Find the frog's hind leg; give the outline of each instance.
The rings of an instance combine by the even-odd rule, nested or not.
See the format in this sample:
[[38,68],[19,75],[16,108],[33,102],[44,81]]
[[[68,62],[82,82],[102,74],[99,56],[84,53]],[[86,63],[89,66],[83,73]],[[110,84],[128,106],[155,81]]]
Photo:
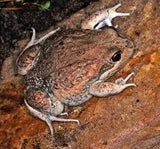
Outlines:
[[61,29],[59,28],[58,28],[48,33],[42,37],[40,39],[36,40],[36,32],[34,28],[32,28],[33,33],[31,39],[27,45],[18,56],[16,62],[16,63],[18,74],[24,75],[28,73],[29,70],[33,68],[36,64],[38,60],[40,53],[40,46],[36,44],[42,43],[40,42],[44,41],[59,30]]
[[32,35],[31,39],[27,45],[24,49],[25,50],[33,45],[34,45],[34,44],[36,40],[35,37],[36,39],[36,32],[34,28],[32,28]]
[[41,42],[46,40],[48,38],[54,34],[61,29],[60,28],[59,26],[58,28],[52,31],[51,31],[36,41],[35,44],[37,44]]
[[44,41],[48,38],[54,34],[58,31],[60,30],[59,26],[58,28],[52,31],[51,31],[45,35],[40,38],[41,39],[36,40],[36,32],[34,28],[32,28],[32,32],[33,32],[31,39],[27,45],[24,49],[24,50],[34,45],[36,45],[43,41]]
[[[54,133],[54,129],[52,125],[52,121],[67,122],[76,122],[79,126],[80,124],[79,120],[73,119],[67,119],[59,118],[55,116],[49,114],[45,114],[35,109],[31,106],[28,104],[26,100],[24,100],[25,104],[29,111],[33,116],[37,117],[42,120],[46,122],[50,130],[51,135],[55,134]],[[64,113],[65,116],[67,114],[65,113]],[[63,114],[59,114],[62,115],[63,115]]]
[[75,122],[79,124],[79,121],[75,119],[65,119],[57,117],[57,116],[66,115],[66,113],[62,113],[62,112],[64,108],[64,104],[57,100],[53,97],[50,95],[49,97],[48,94],[46,92],[39,89],[33,88],[34,87],[29,87],[25,93],[25,97],[26,96],[24,101],[27,107],[31,114],[46,122],[49,127],[51,133],[53,136],[54,130],[52,126],[52,121],[69,122]]

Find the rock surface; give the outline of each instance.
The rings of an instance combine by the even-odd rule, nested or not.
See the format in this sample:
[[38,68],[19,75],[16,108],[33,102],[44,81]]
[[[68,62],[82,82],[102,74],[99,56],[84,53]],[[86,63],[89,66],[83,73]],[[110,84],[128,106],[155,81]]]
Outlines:
[[[133,59],[117,74],[109,81],[114,81],[117,77],[125,76],[132,71],[134,71],[136,75],[132,82],[136,83],[137,87],[133,88],[129,88],[119,95],[105,98],[93,98],[86,103],[80,106],[67,109],[70,118],[74,118],[79,119],[81,123],[80,127],[73,123],[53,123],[56,132],[54,137],[50,136],[48,128],[45,123],[29,115],[27,110],[23,102],[23,93],[24,87],[19,76],[14,76],[13,66],[14,62],[9,57],[3,64],[2,74],[4,78],[0,82],[0,148],[23,149],[40,149],[38,148],[47,149],[55,148],[74,149],[97,149],[101,148],[108,149],[156,149],[160,148],[160,78],[160,30],[159,26],[160,18],[160,1],[158,0],[151,1],[145,0],[136,0],[130,1],[124,0],[122,6],[118,11],[127,12],[132,12],[131,17],[119,18],[114,19],[114,24],[119,24],[119,33],[128,36],[134,41],[136,50]],[[65,25],[68,27],[75,28],[80,27],[80,23],[87,15],[100,8],[114,6],[116,2],[112,0],[109,1],[101,0],[101,2],[92,3],[90,6],[76,13],[72,16],[59,24],[60,25]]]

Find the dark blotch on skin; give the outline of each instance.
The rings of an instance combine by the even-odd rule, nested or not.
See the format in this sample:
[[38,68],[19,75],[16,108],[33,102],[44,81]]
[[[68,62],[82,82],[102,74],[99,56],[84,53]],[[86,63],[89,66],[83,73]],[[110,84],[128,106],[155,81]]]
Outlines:
[[135,31],[135,35],[138,36],[140,36],[140,32],[139,31]]
[[139,103],[141,101],[138,99],[137,98],[136,103]]

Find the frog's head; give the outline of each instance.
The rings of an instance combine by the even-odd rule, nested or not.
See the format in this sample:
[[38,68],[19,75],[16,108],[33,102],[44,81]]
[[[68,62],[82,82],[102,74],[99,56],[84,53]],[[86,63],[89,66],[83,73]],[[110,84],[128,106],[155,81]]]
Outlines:
[[107,45],[108,55],[105,60],[105,62],[107,58],[107,66],[105,70],[104,68],[105,72],[104,70],[100,77],[100,80],[105,80],[112,76],[115,73],[121,69],[122,67],[126,65],[129,60],[132,56],[134,51],[134,46],[132,41],[128,39],[120,37],[117,37],[111,41]]

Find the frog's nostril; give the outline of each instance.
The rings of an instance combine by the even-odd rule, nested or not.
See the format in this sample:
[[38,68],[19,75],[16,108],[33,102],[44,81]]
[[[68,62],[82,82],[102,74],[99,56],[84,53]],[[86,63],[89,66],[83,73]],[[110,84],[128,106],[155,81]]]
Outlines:
[[126,46],[129,48],[133,48],[134,46],[132,41],[128,39],[126,39]]

